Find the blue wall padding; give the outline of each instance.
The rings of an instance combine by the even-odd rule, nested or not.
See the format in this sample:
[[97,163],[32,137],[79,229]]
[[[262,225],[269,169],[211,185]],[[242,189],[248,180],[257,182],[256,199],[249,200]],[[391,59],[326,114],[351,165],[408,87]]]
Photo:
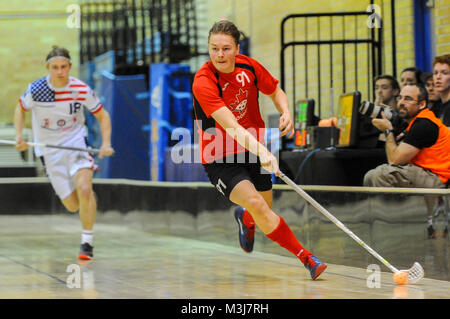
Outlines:
[[107,157],[99,161],[100,169],[96,172],[96,177],[103,178],[122,178],[144,180],[149,180],[150,176],[149,167],[149,156],[148,152],[149,146],[149,133],[143,128],[148,127],[149,111],[149,98],[141,94],[148,90],[144,75],[116,76],[110,73],[104,71],[102,74],[102,90],[101,94],[105,109],[110,113],[112,128],[112,135],[111,139],[112,145],[115,150],[115,155],[111,157]]
[[79,66],[79,75],[80,79],[90,86],[92,88],[90,89],[95,89],[94,73],[95,71],[95,63],[91,61],[89,61]]
[[102,74],[105,70],[106,71],[112,74],[114,73],[115,57],[114,51],[109,51],[95,57],[93,61],[95,65],[95,70],[94,68],[93,76],[94,86],[98,93],[102,91],[102,82],[103,84]]
[[179,74],[190,74],[189,66],[176,64],[157,63],[150,66],[150,122],[151,128],[150,137],[150,147],[149,154],[151,154],[150,164],[151,176],[151,180],[160,181],[165,181],[165,151],[166,147],[176,145],[178,141],[171,141],[171,134],[174,129],[182,127],[186,128],[192,132],[192,101],[190,79],[188,75],[176,75]]

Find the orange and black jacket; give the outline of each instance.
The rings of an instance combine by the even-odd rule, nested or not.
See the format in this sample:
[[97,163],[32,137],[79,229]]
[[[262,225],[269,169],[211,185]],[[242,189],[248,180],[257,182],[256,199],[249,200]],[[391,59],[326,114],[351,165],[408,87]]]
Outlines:
[[425,107],[409,124],[407,128],[408,133],[412,125],[417,119],[422,118],[429,120],[438,126],[439,132],[436,142],[431,146],[422,148],[418,154],[414,158],[410,160],[410,163],[417,165],[436,174],[440,178],[443,183],[447,183],[450,178],[450,129],[439,120],[432,111]]

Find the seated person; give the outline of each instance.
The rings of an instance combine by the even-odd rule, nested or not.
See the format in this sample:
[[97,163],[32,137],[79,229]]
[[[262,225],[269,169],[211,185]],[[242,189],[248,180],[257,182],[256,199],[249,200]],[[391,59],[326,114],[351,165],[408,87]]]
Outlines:
[[[397,110],[397,103],[396,99],[400,91],[400,88],[397,80],[393,76],[389,75],[382,75],[375,77],[374,81],[375,91],[375,105],[381,106],[385,109],[393,110]],[[377,147],[383,147],[386,140],[384,134],[381,133],[379,136],[379,142]],[[395,132],[397,136],[399,132]]]
[[[427,106],[427,91],[423,86],[415,84],[405,86],[400,93],[398,103],[399,114],[409,124],[404,138],[398,145],[394,138],[392,123],[383,115],[383,119],[373,119],[371,123],[386,134],[386,143],[385,147],[388,164],[383,164],[367,172],[364,177],[363,186],[387,187],[445,188],[450,179],[450,131],[434,114]],[[434,199],[429,197],[425,197],[429,217],[433,211]]]
[[434,86],[436,93],[440,96],[441,102],[439,106],[434,108],[433,111],[436,115],[446,126],[450,127],[450,54],[446,54],[444,55],[435,57],[433,64],[433,78]]
[[400,88],[402,89],[404,86],[412,84],[423,84],[421,80],[422,71],[419,69],[415,67],[409,67],[402,70],[400,78]]
[[[432,110],[439,119],[448,127],[450,127],[450,54],[440,55],[434,58],[433,65],[433,78],[434,90],[440,98],[440,101],[433,106]],[[444,238],[448,234],[449,208],[449,203],[450,199],[448,195],[446,202],[443,196],[440,196],[434,200],[430,199],[429,205],[433,208],[436,201],[441,205],[445,205],[444,214],[447,213],[446,220],[447,218],[447,225],[444,230]],[[428,229],[430,238],[435,238],[436,236],[435,230],[433,226],[433,215],[430,215],[428,223],[429,225]]]
[[422,81],[424,84],[428,94],[428,106],[433,112],[436,108],[439,109],[439,104],[441,104],[440,97],[440,96],[436,91],[434,86],[433,77],[433,73],[431,72],[426,72],[422,74]]
[[389,75],[382,75],[375,77],[374,81],[375,89],[375,104],[385,107],[389,107],[391,111],[392,110],[397,108],[397,103],[396,99],[400,91],[400,88],[397,80],[393,76]]

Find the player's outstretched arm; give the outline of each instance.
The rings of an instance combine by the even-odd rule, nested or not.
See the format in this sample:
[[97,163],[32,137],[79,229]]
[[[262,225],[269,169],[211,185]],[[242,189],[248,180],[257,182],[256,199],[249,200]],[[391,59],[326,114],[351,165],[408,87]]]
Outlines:
[[277,86],[277,87],[273,93],[269,95],[274,104],[276,108],[280,113],[281,115],[279,124],[279,128],[281,132],[281,136],[284,136],[289,133],[288,137],[291,138],[294,133],[294,126],[291,113],[289,109],[288,101],[287,97],[285,93],[281,88]]
[[110,156],[114,154],[114,150],[111,145],[111,134],[112,130],[111,126],[111,122],[109,114],[103,107],[99,112],[95,113],[95,117],[96,117],[99,123],[101,133],[102,137],[102,144],[100,148],[99,158],[101,158],[105,156]]
[[28,148],[28,144],[23,140],[22,135],[23,130],[25,123],[25,112],[24,112],[19,104],[17,104],[14,115],[14,124],[16,135],[16,146],[15,146],[17,150],[22,151],[26,150]]

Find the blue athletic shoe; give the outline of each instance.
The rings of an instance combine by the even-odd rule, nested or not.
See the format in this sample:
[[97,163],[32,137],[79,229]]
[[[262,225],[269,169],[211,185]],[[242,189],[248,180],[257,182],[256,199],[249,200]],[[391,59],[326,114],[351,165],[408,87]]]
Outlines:
[[252,252],[254,243],[254,240],[255,226],[250,227],[250,228],[245,225],[243,221],[243,215],[245,210],[243,207],[239,206],[235,209],[234,216],[239,225],[239,239],[240,245],[243,250],[248,253]]
[[303,265],[310,271],[311,277],[314,281],[327,267],[327,265],[319,260],[318,258],[312,255],[308,257],[307,262]]

